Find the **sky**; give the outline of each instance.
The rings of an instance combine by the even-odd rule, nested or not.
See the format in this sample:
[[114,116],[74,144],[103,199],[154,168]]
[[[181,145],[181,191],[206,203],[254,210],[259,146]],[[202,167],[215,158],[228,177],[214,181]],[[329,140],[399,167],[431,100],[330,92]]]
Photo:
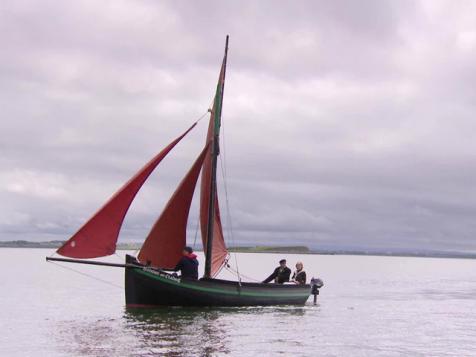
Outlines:
[[[0,240],[66,240],[127,180],[155,154],[207,112],[212,100],[223,54],[226,33],[231,35],[224,101],[219,187],[226,239],[229,245],[306,245],[315,249],[355,249],[476,251],[476,2],[468,1],[180,1],[41,1],[3,0],[0,5]],[[125,221],[119,242],[142,240],[205,143],[207,117],[171,152],[140,192]],[[197,203],[194,199],[189,221],[188,242],[196,241]]]

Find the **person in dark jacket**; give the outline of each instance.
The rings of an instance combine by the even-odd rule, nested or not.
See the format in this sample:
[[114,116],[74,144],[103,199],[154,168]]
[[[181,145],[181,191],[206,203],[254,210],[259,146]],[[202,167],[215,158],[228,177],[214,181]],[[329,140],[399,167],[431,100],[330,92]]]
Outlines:
[[185,247],[182,253],[182,257],[177,264],[173,270],[174,271],[179,271],[180,269],[181,274],[181,278],[191,279],[196,280],[198,279],[198,267],[199,263],[198,262],[197,257],[193,252],[192,247]]
[[279,262],[280,266],[278,267],[277,267],[271,275],[262,282],[264,283],[268,283],[272,281],[274,279],[275,283],[282,284],[289,281],[291,273],[291,271],[286,265],[286,261],[287,260],[283,259]]
[[303,263],[301,262],[297,262],[296,265],[296,270],[293,275],[292,278],[292,282],[296,283],[297,284],[306,284],[306,273],[303,268]]

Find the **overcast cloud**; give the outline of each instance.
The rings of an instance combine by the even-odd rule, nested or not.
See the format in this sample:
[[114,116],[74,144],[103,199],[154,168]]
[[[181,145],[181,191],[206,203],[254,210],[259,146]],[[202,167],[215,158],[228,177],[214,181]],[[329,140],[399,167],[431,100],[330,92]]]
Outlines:
[[[67,239],[141,165],[207,111],[214,93],[226,34],[231,34],[223,117],[228,189],[235,244],[300,244],[320,248],[335,247],[425,249],[476,251],[476,117],[476,3],[472,1],[169,1],[1,1],[0,5],[0,240],[26,239],[31,240]],[[204,143],[205,119],[159,167],[130,210],[120,240],[142,239]],[[189,241],[193,243],[197,214],[195,208],[190,217]],[[226,219],[223,183],[221,179],[222,212]]]

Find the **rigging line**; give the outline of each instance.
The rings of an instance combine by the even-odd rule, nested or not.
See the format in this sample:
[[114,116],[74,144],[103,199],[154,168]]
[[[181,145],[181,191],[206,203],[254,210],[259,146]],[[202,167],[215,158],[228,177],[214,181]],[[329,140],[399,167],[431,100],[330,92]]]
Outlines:
[[[250,277],[242,274],[240,272],[240,276],[250,281],[257,282],[261,282],[261,281]],[[233,274],[238,276],[238,274],[234,269],[229,266],[225,266],[225,270],[226,269]]]
[[207,111],[207,113],[212,113],[213,110],[212,109],[215,101],[215,97],[214,96],[210,103],[209,107]]
[[199,117],[196,121],[196,123],[200,122],[209,112],[210,109],[207,109],[207,111]]
[[[235,242],[234,238],[232,222],[229,202],[227,181],[226,152],[225,127],[224,122],[223,121],[222,127],[223,147],[223,160],[220,155],[220,164],[224,183],[224,187],[226,204],[227,217],[228,225],[228,230],[231,237],[232,243],[235,247]],[[233,254],[237,271],[239,282],[241,282],[241,278],[240,276],[237,255],[235,251]]]
[[223,161],[221,157],[220,158],[220,163],[222,175],[224,183],[225,201],[226,201],[227,215],[228,227],[229,233],[232,239],[232,243],[235,244],[232,225],[230,208],[229,207],[228,189],[227,184],[226,168],[226,164],[224,164],[225,159],[226,161],[225,151],[224,149],[224,155]]
[[226,264],[222,264],[220,268],[213,274],[213,278],[216,278],[221,272],[225,267]]
[[[228,232],[230,235],[232,242],[233,246],[235,243],[232,225],[231,214],[229,204],[228,192],[227,183],[226,173],[224,166],[223,161],[220,156],[220,163],[224,184],[225,201],[226,205],[227,221],[228,222],[227,226]],[[235,255],[234,253],[235,257],[236,259],[236,253]]]
[[[196,248],[196,244],[198,233],[199,221],[200,217],[198,214],[197,218],[197,222],[194,237],[193,247],[194,249]],[[199,117],[199,119],[197,119],[196,123],[200,122],[208,113],[211,113],[211,109],[210,109],[213,102],[213,99],[209,107],[206,112]]]
[[69,267],[67,267],[55,262],[49,261],[49,263],[53,264],[62,268],[66,270],[72,271],[78,274],[106,284],[113,286],[122,290],[124,288],[123,287],[106,280],[101,279],[97,277],[82,272]]
[[225,126],[223,123],[222,127],[223,147],[223,160],[220,156],[220,163],[224,184],[226,202],[227,210],[227,218],[229,222],[229,230],[232,240],[233,244],[235,244],[234,239],[232,224],[231,218],[231,214],[229,204],[228,192],[227,179],[227,166],[226,164],[227,162],[226,153]]

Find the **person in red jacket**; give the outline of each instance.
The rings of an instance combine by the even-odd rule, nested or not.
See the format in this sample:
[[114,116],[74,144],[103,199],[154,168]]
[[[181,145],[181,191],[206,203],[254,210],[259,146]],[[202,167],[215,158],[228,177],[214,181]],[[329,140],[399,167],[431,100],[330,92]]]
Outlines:
[[181,278],[191,279],[196,280],[198,279],[198,267],[199,263],[197,259],[197,255],[194,254],[191,247],[186,246],[183,250],[181,258],[173,270],[174,271],[179,271],[180,269],[181,274]]

